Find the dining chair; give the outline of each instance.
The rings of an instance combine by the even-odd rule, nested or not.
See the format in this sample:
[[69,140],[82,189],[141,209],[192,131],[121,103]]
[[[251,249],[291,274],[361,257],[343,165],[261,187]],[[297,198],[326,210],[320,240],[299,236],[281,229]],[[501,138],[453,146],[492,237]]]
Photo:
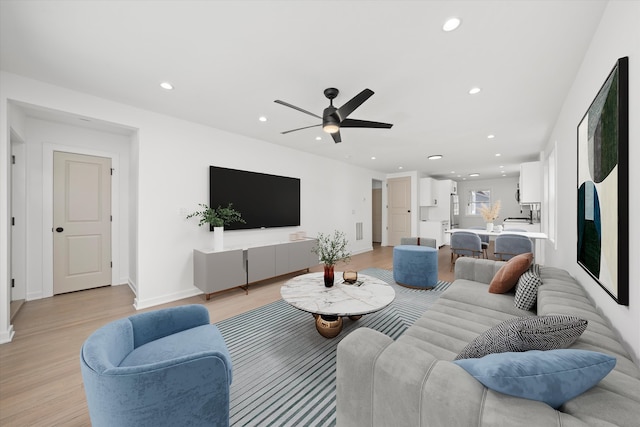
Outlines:
[[528,237],[515,234],[503,233],[496,237],[495,244],[494,253],[497,260],[507,261],[517,255],[524,253],[533,253],[533,242]]
[[480,238],[475,232],[457,231],[451,234],[451,266],[450,270],[452,271],[457,258],[461,256],[481,257],[483,252]]
[[[482,249],[484,258],[488,258],[488,252],[487,252],[490,240],[490,236],[488,235],[479,235],[479,236],[481,240]],[[487,227],[475,226],[474,227],[470,227],[470,229],[479,230],[485,230],[486,228]]]

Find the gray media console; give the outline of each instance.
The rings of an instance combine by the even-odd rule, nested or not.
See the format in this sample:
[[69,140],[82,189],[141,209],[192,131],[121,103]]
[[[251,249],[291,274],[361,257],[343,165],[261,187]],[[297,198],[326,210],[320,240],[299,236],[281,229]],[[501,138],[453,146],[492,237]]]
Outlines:
[[207,300],[210,299],[211,294],[236,287],[243,287],[248,293],[248,284],[290,273],[308,269],[319,264],[318,256],[312,250],[316,244],[316,239],[301,240],[251,247],[244,249],[233,249],[221,251],[210,251],[194,249],[194,285],[204,292]]

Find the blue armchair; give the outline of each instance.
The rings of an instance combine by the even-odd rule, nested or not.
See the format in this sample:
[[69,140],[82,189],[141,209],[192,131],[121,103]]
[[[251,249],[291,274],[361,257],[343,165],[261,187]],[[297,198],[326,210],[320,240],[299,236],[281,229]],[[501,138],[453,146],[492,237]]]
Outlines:
[[217,327],[209,323],[209,315],[207,309],[201,305],[188,305],[139,314],[115,321],[102,327],[89,336],[82,347],[80,356],[81,368],[91,421],[94,427],[105,426],[229,426],[229,390],[232,379],[231,359],[225,343]]

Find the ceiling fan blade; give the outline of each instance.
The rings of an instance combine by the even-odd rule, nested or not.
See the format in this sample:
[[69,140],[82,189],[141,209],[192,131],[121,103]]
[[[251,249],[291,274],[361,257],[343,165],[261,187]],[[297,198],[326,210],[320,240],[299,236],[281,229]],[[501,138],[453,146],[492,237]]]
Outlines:
[[316,124],[318,125],[313,125],[300,128],[290,130],[282,132],[280,133],[282,134],[286,134],[297,131],[314,127],[318,127],[322,125],[320,124]]
[[340,143],[341,141],[341,136],[339,131],[337,132],[331,134],[331,135],[335,143]]
[[365,89],[350,100],[333,113],[341,122],[347,118],[350,114],[370,97],[375,93],[369,89]]
[[288,107],[299,111],[317,118],[322,119],[322,117],[308,111],[301,108],[288,103],[280,100],[275,100],[274,102]]
[[363,120],[351,119],[345,119],[340,123],[340,127],[353,128],[383,128],[387,129],[392,128],[393,124],[377,122]]

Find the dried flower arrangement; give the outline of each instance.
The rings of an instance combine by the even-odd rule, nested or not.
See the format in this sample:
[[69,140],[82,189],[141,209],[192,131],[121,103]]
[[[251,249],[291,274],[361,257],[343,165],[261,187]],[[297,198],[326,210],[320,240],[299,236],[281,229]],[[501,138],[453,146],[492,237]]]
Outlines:
[[483,218],[486,222],[491,222],[498,218],[501,206],[501,201],[497,200],[490,208],[483,203],[480,208],[480,213]]

